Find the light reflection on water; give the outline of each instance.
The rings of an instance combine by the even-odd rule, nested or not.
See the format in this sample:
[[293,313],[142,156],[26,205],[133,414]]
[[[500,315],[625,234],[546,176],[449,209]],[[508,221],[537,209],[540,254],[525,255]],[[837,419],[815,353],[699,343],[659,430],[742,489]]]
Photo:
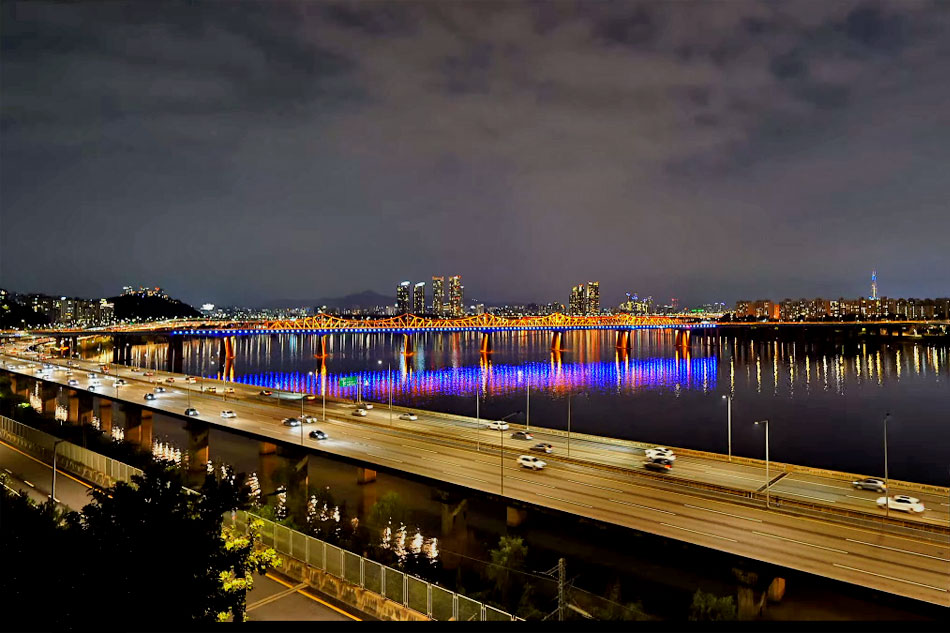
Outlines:
[[[677,347],[672,333],[645,330],[631,335],[630,351],[617,350],[612,332],[567,332],[562,353],[551,352],[549,335],[542,332],[494,334],[491,355],[479,354],[480,340],[476,333],[418,336],[412,355],[403,354],[403,337],[377,334],[327,336],[327,358],[316,358],[322,347],[314,335],[249,336],[234,339],[234,358],[222,363],[221,338],[184,341],[184,372],[219,378],[223,367],[234,382],[355,399],[357,387],[339,387],[340,377],[360,377],[364,399],[387,402],[391,388],[394,403],[473,416],[475,393],[480,393],[482,417],[500,417],[527,409],[525,391],[530,390],[531,424],[566,428],[566,395],[573,395],[572,429],[580,431],[720,452],[726,452],[725,407],[719,396],[733,394],[733,452],[756,457],[764,456],[763,436],[751,425],[751,420],[770,419],[772,459],[872,474],[882,470],[882,416],[890,411],[889,437],[892,477],[946,484],[950,453],[950,357],[947,347],[913,343],[867,343],[849,347],[693,337],[689,348]],[[132,351],[136,364],[163,369],[168,349],[158,344],[135,346]],[[101,350],[100,359],[111,362],[109,350]]]

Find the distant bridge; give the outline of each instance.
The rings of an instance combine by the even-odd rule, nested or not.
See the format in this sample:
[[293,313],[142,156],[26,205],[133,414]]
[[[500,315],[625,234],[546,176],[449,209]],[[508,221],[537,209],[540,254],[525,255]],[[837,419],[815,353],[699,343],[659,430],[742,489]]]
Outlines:
[[393,332],[401,333],[432,332],[457,332],[476,331],[481,332],[542,330],[553,331],[606,329],[613,330],[642,329],[678,329],[698,327],[714,327],[713,323],[704,323],[693,317],[615,315],[593,316],[573,316],[557,313],[552,315],[508,318],[487,314],[451,319],[439,319],[407,314],[385,319],[348,319],[324,314],[298,319],[289,319],[249,322],[211,322],[204,324],[189,323],[186,327],[173,327],[169,333],[180,335],[224,335],[278,333]]

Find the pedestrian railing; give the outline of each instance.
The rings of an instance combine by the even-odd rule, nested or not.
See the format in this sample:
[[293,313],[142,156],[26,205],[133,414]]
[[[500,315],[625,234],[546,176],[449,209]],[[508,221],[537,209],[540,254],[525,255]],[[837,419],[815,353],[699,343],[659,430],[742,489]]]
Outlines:
[[417,577],[392,568],[336,546],[245,511],[238,511],[224,515],[224,523],[242,533],[247,533],[250,522],[257,520],[262,521],[261,536],[262,542],[282,554],[298,560],[354,585],[361,587],[436,620],[512,621],[517,620],[515,616],[436,585]]

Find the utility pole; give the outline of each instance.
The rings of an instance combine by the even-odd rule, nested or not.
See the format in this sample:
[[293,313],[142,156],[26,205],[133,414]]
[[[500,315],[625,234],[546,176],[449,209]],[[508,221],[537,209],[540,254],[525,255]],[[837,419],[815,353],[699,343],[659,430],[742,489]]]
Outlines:
[[558,563],[558,620],[563,621],[564,620],[566,604],[565,595],[566,569],[566,562],[564,558],[559,558]]

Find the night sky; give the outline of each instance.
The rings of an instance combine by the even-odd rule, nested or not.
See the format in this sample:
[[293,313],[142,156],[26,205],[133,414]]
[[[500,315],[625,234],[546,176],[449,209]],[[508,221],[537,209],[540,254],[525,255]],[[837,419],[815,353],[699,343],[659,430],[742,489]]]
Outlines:
[[615,305],[626,291],[689,303],[746,298],[867,296],[873,267],[883,296],[950,296],[950,2],[796,2],[399,2],[371,3],[273,2],[46,4],[2,3],[0,206],[0,288],[92,297],[116,295],[123,285],[159,285],[190,303],[261,305],[280,298],[308,300],[369,289],[393,296],[397,282],[460,273],[469,299],[488,301],[567,301],[571,284],[600,279],[604,305]]

